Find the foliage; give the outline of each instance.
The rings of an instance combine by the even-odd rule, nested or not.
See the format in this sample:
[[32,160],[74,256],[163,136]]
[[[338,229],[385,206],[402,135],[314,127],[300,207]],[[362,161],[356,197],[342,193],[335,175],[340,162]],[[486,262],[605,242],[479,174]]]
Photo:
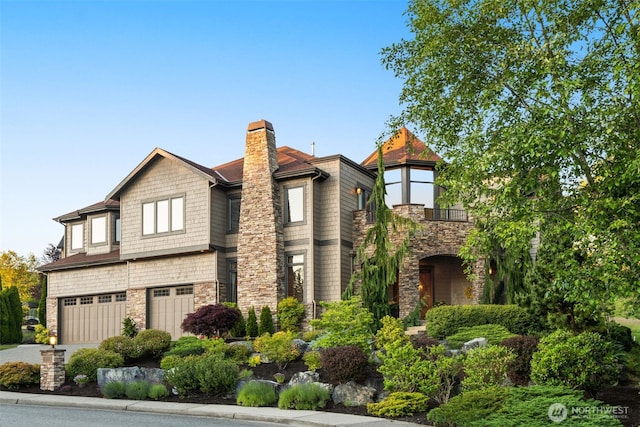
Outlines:
[[409,342],[397,342],[387,346],[386,353],[380,355],[383,362],[377,369],[383,375],[384,381],[384,388],[389,391],[412,392],[420,392],[431,397],[438,390],[440,378],[438,373],[433,363],[429,360],[422,357],[422,352],[415,349]]
[[47,297],[48,293],[47,288],[47,275],[42,275],[41,284],[40,298],[38,308],[38,317],[39,323],[46,327],[47,321],[46,317],[47,309],[46,311],[47,301]]
[[103,385],[101,389],[103,396],[108,399],[116,399],[123,398],[126,393],[126,387],[124,381],[110,381]]
[[500,386],[506,378],[507,367],[516,357],[514,353],[508,348],[498,345],[488,345],[490,346],[476,348],[469,351],[464,364],[464,377],[461,382],[463,391],[478,390],[494,386]]
[[83,374],[79,374],[74,377],[73,380],[77,385],[84,384],[88,383],[89,380],[87,376]]
[[485,418],[494,413],[501,408],[503,401],[507,395],[509,388],[493,387],[481,390],[469,391],[453,397],[447,403],[429,411],[426,418],[437,426],[451,426],[464,427],[472,425],[473,421]]
[[343,384],[352,381],[358,382],[363,381],[366,377],[368,362],[368,355],[363,351],[361,347],[355,345],[341,346],[327,348],[320,350],[320,362],[324,374],[332,384]]
[[201,340],[196,337],[192,336],[184,336],[179,338],[163,356],[165,357],[172,356],[185,357],[189,355],[199,355],[205,353],[206,349],[205,350],[204,340]]
[[23,315],[19,292],[17,286],[5,287],[0,292],[0,344],[17,343],[22,343],[23,338],[22,331],[22,323]]
[[[353,273],[347,288],[343,294],[342,299],[349,299],[354,296],[355,284],[359,284],[358,294],[361,296],[363,305],[373,314],[373,329],[374,333],[380,326],[380,319],[390,314],[388,295],[388,286],[394,283],[397,279],[397,273],[401,266],[403,260],[410,249],[410,240],[418,225],[407,218],[395,214],[385,202],[386,188],[384,177],[384,157],[381,144],[377,146],[377,176],[372,191],[371,199],[366,202],[375,208],[375,221],[372,227],[367,230],[364,238],[357,250],[356,261],[361,267]],[[391,238],[392,234],[403,235],[403,240],[398,245],[394,245]]]
[[171,342],[171,336],[168,332],[154,329],[148,329],[141,331],[133,338],[134,344],[137,349],[137,358],[150,357],[156,359],[160,358],[164,352],[165,352],[170,348]]
[[252,355],[254,356],[250,356],[247,362],[247,364],[251,367],[255,367],[261,364],[262,361],[260,355]]
[[260,381],[250,381],[245,383],[239,391],[236,399],[236,403],[241,406],[250,407],[262,407],[274,405],[278,400],[274,386],[266,382]]
[[239,344],[234,344],[232,343],[228,345],[225,344],[224,353],[225,356],[233,361],[238,364],[242,364],[246,363],[250,356],[252,352],[247,346]]
[[7,362],[0,365],[0,385],[10,390],[17,390],[22,386],[26,386],[40,383],[40,365],[36,364],[31,364],[24,362]]
[[317,339],[313,345],[314,348],[327,348],[336,346],[353,345],[358,345],[366,351],[371,350],[371,343],[373,336],[371,332],[373,324],[373,316],[369,310],[362,306],[361,301],[359,297],[354,297],[350,299],[332,302],[322,302],[320,303],[324,310],[321,317],[310,321],[312,327],[319,329],[324,331],[322,335]]
[[138,400],[145,400],[148,396],[150,388],[150,383],[145,380],[138,380],[127,383],[125,387],[125,394],[129,399]]
[[20,256],[14,251],[11,250],[0,253],[0,276],[2,285],[2,289],[7,289],[15,286],[18,291],[20,301],[31,301],[33,292],[40,292],[40,282],[38,269],[39,262],[32,253],[27,256]]
[[300,325],[304,317],[305,311],[305,306],[293,297],[289,297],[280,301],[277,306],[277,317],[279,329],[283,331],[293,331],[295,332],[299,331]]
[[382,349],[387,345],[399,341],[408,341],[410,337],[405,334],[405,329],[402,320],[390,316],[386,316],[380,319],[381,327],[377,331],[375,337],[375,345],[377,349]]
[[266,356],[268,360],[278,364],[279,369],[283,369],[286,367],[287,363],[296,359],[300,356],[300,351],[293,341],[298,336],[293,332],[288,332],[280,331],[272,335],[267,333],[255,339],[254,344],[254,349]]
[[456,333],[461,326],[474,326],[486,324],[495,324],[502,325],[512,333],[521,335],[541,331],[544,327],[539,320],[525,309],[516,305],[466,305],[462,306],[441,306],[430,309],[425,316],[427,332],[429,336],[440,339]]
[[128,336],[113,336],[103,340],[98,347],[100,349],[114,352],[120,354],[123,358],[126,363],[137,358],[138,356],[138,351],[135,344],[133,339]]
[[618,298],[615,303],[615,310],[614,314],[619,317],[636,319],[640,319],[640,297],[636,296],[635,297],[631,296],[626,298]]
[[45,344],[49,344],[49,331],[45,326],[41,324],[37,324],[34,329],[35,333],[35,341],[36,343]]
[[324,333],[324,331],[319,329],[314,328],[310,330],[306,331],[302,334],[302,338],[305,342],[309,343],[315,340]]
[[531,364],[531,379],[538,385],[563,385],[588,391],[593,394],[605,387],[616,382],[619,374],[616,360],[611,343],[607,342],[594,332],[584,332],[576,335],[567,331],[559,330],[539,340],[538,351],[533,354]]
[[296,384],[280,392],[278,403],[278,409],[284,409],[309,410],[314,410],[325,407],[330,398],[330,394],[328,390],[319,384],[313,383],[306,383]]
[[258,329],[258,335],[260,336],[266,333],[273,334],[275,330],[273,322],[273,317],[269,306],[263,306],[260,312],[260,315]]
[[116,368],[124,366],[124,360],[121,354],[110,351],[97,348],[81,348],[72,354],[66,366],[67,377],[72,378],[80,374],[84,374],[88,377],[90,382],[97,382],[97,368]]
[[148,393],[148,397],[154,400],[158,400],[162,398],[169,396],[169,392],[164,384],[152,384],[149,389]]
[[166,371],[166,380],[169,385],[175,388],[180,396],[187,396],[195,394],[200,390],[200,386],[196,372],[195,366],[204,357],[194,355],[176,359],[172,368]]
[[246,323],[244,317],[242,313],[238,308],[236,303],[232,302],[223,302],[223,305],[236,310],[238,315],[238,319],[229,330],[228,333],[230,337],[244,337],[246,334]]
[[377,417],[390,417],[411,416],[415,413],[425,411],[428,407],[428,397],[421,393],[415,392],[393,392],[382,401],[375,403],[371,403],[367,404],[367,413]]
[[516,355],[515,359],[510,362],[507,367],[507,376],[515,385],[526,386],[529,384],[531,371],[531,363],[532,355],[537,351],[538,345],[538,338],[531,336],[515,336],[502,341],[501,345],[512,350],[512,352]]
[[138,333],[138,328],[134,320],[130,317],[125,317],[122,322],[122,335],[130,338],[134,338]]
[[423,333],[420,333],[409,336],[409,340],[413,346],[417,349],[425,350],[430,347],[439,345],[441,343],[437,339],[429,337],[429,336]]
[[180,364],[180,363],[185,356],[182,356],[171,354],[163,357],[160,362],[160,368],[166,371],[168,371]]
[[246,324],[246,334],[250,337],[254,337],[258,336],[258,326],[257,319],[254,307],[252,305],[248,312]]
[[233,391],[237,383],[239,375],[239,370],[238,365],[234,362],[217,353],[206,354],[199,359],[195,365],[196,376],[199,383],[199,388],[201,392],[214,395],[223,394]]
[[314,372],[321,368],[322,366],[320,351],[311,350],[313,351],[308,351],[304,353],[302,358],[306,365],[308,370]]
[[[404,111],[395,122],[412,123],[428,137],[426,141],[448,162],[436,181],[447,189],[440,201],[443,207],[460,201],[473,217],[478,228],[463,255],[469,263],[488,252],[499,240],[503,254],[523,254],[538,231],[542,231],[540,250],[551,254],[545,263],[536,262],[533,268],[542,275],[534,281],[546,309],[574,316],[570,321],[598,317],[607,312],[616,298],[640,294],[640,145],[640,87],[637,2],[579,0],[572,2],[547,0],[543,2],[443,1],[410,1],[407,14],[410,36],[382,50],[383,64],[405,81],[400,98]],[[527,294],[526,281],[519,293]],[[578,321],[571,326],[581,329]],[[514,269],[527,269],[522,264]]]
[[427,357],[433,364],[439,378],[439,382],[438,387],[433,394],[429,395],[440,404],[447,403],[462,372],[464,364],[464,355],[448,355],[445,347],[441,344],[426,348]]
[[207,337],[212,337],[221,336],[229,331],[235,325],[238,320],[239,314],[239,310],[220,304],[210,304],[201,307],[193,313],[188,314],[182,322],[181,327],[184,332],[189,332],[195,335],[203,335]]
[[461,348],[464,343],[473,339],[481,337],[486,338],[489,344],[497,345],[501,343],[504,339],[516,336],[508,331],[504,326],[493,324],[486,324],[467,327],[460,327],[456,333],[446,337],[447,343],[451,348],[457,349]]
[[616,347],[625,351],[629,351],[632,347],[633,343],[633,338],[631,330],[629,327],[613,322],[606,322],[603,324],[587,330],[595,332],[602,336],[603,339],[613,344],[614,348]]
[[426,304],[424,300],[420,299],[418,303],[414,309],[402,320],[405,328],[411,327],[412,326],[416,326],[420,325],[421,320],[421,316],[422,310]]

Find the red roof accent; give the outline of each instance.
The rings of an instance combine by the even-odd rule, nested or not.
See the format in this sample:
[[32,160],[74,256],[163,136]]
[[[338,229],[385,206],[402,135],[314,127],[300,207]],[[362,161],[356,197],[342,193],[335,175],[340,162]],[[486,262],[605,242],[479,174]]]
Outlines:
[[[397,163],[401,164],[411,161],[435,163],[441,160],[440,156],[434,152],[406,128],[402,127],[398,132],[383,144],[382,149],[385,165],[392,163]],[[376,150],[360,164],[368,168],[377,167],[378,154],[378,150]]]

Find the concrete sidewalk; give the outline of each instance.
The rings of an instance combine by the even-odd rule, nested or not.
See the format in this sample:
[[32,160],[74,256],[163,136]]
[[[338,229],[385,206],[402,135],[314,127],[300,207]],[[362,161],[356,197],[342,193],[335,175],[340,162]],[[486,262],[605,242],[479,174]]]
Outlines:
[[229,419],[266,422],[298,426],[333,427],[341,426],[350,427],[364,426],[381,427],[387,426],[400,427],[415,427],[419,424],[408,423],[379,418],[329,412],[302,410],[283,410],[272,407],[247,407],[231,405],[219,405],[129,400],[54,395],[50,394],[34,394],[0,391],[0,403],[68,407],[77,407],[106,410],[117,410],[197,416],[205,416],[223,419]]

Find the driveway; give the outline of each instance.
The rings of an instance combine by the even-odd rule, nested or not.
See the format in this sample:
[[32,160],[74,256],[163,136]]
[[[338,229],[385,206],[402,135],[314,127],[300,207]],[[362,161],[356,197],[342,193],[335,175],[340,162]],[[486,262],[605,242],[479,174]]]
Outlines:
[[[19,361],[25,362],[33,364],[37,363],[41,363],[41,355],[40,351],[52,348],[48,345],[38,344],[23,344],[13,348],[0,350],[0,364]],[[62,344],[56,346],[56,349],[65,349],[65,364],[69,361],[70,356],[79,349],[84,348],[96,348],[98,344]]]

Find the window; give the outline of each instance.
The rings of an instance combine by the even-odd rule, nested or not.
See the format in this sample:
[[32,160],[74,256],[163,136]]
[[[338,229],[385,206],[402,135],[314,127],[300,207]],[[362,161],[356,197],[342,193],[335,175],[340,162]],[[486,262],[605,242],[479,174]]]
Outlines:
[[83,224],[76,224],[71,227],[71,249],[73,250],[82,249],[83,247],[84,233],[84,229]]
[[91,243],[94,244],[106,243],[106,216],[96,217],[91,219]]
[[192,295],[194,291],[193,290],[193,286],[186,286],[182,287],[176,288],[176,296],[187,295]]
[[291,223],[300,222],[304,221],[304,187],[293,187],[286,189],[285,213],[286,223]]
[[168,288],[165,288],[161,289],[154,289],[153,292],[153,297],[166,297],[170,296],[170,289]]
[[121,302],[126,301],[126,293],[119,293],[115,295],[115,298],[116,302]]
[[227,300],[227,302],[237,302],[237,260],[229,260],[227,263],[228,275]]
[[114,242],[119,243],[121,239],[121,222],[119,217],[116,217],[114,223]]
[[299,302],[303,302],[304,292],[304,282],[305,278],[304,269],[304,254],[298,254],[294,255],[287,255],[287,262],[286,279],[287,287],[287,296],[296,298]]
[[184,230],[184,197],[173,197],[175,198],[166,199],[143,203],[142,208],[142,232],[144,236],[149,235],[173,232]]
[[394,205],[401,204],[403,203],[402,198],[402,190],[401,169],[394,169],[392,170],[388,170],[384,172],[384,176],[386,188],[387,193],[385,197],[386,204],[390,207]]
[[433,187],[434,175],[433,171],[429,170],[413,169],[410,169],[410,191],[411,203],[420,204],[424,204],[426,208],[434,208],[434,198]]
[[99,304],[106,303],[111,303],[112,301],[112,295],[102,295],[98,296],[98,302]]
[[64,299],[63,300],[63,306],[75,306],[77,303],[77,299],[75,298],[66,298]]
[[228,231],[230,232],[237,233],[239,229],[240,213],[241,199],[240,195],[236,195],[228,197]]
[[80,300],[80,304],[82,305],[86,305],[93,304],[94,300],[94,297],[92,296],[88,296],[90,297],[81,297]]

